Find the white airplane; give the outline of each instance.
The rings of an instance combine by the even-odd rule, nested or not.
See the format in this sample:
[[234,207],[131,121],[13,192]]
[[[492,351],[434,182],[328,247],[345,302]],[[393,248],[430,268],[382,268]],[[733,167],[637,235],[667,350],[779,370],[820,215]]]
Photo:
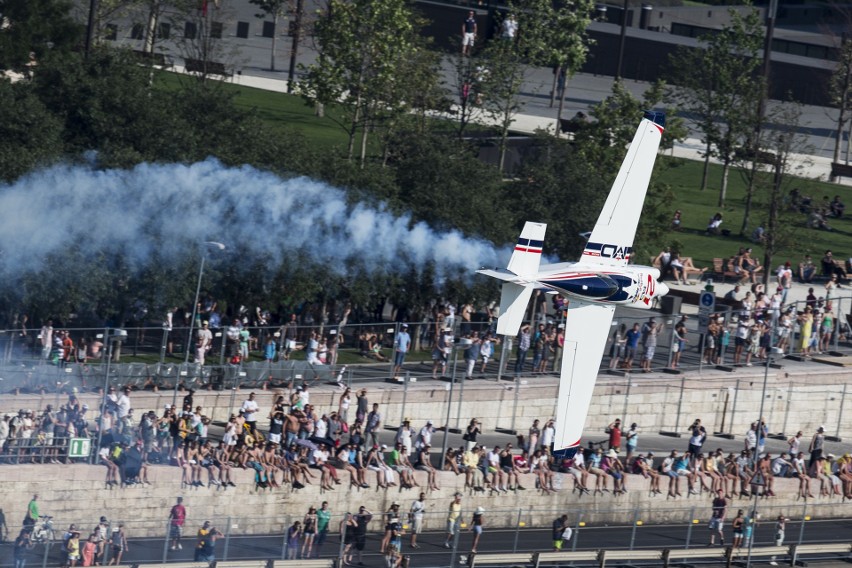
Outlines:
[[558,396],[554,450],[560,455],[573,455],[580,442],[600,364],[610,331],[615,305],[623,305],[649,309],[654,299],[668,294],[668,286],[658,281],[659,269],[629,264],[636,231],[665,124],[664,113],[645,112],[600,215],[579,261],[540,266],[546,224],[530,222],[526,223],[506,269],[482,269],[477,272],[503,280],[497,333],[511,336],[518,335],[533,289],[563,295],[568,301],[563,357]]

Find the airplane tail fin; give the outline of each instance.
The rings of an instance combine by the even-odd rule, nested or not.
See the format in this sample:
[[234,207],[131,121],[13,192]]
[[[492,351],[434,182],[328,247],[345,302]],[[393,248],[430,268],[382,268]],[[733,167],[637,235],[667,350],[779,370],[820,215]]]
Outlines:
[[526,222],[514,250],[507,268],[511,272],[520,276],[529,276],[537,273],[540,265],[543,244],[546,228],[546,224],[542,223]]
[[509,282],[505,282],[502,287],[500,310],[500,315],[497,322],[497,334],[513,336],[518,334],[522,322],[533,290],[535,286],[531,284],[526,285],[522,285]]

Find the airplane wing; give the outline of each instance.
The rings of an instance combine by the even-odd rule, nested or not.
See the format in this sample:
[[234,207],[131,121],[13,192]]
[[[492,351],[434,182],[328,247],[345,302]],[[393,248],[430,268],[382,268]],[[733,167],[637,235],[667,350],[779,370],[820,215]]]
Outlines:
[[568,308],[566,322],[565,337],[556,416],[554,448],[555,452],[576,447],[579,443],[585,423],[603,352],[606,345],[614,312],[614,305],[580,304]]
[[636,132],[600,215],[583,252],[580,262],[584,263],[617,266],[627,264],[630,258],[635,235],[664,127],[665,117],[663,113],[646,112]]

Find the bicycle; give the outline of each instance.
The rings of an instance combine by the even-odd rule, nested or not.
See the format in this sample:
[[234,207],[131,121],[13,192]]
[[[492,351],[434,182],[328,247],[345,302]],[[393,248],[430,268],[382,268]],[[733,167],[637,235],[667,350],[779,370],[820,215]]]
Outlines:
[[43,515],[39,517],[41,521],[35,525],[32,536],[32,541],[35,543],[40,543],[51,544],[55,537],[52,519],[52,516]]

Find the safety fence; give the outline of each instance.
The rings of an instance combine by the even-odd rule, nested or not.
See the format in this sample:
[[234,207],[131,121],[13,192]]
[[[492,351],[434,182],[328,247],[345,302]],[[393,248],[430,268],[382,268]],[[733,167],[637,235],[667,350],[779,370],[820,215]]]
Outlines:
[[[130,546],[122,552],[121,564],[145,564],[188,561],[200,540],[199,529],[216,530],[215,557],[222,562],[272,560],[344,559],[359,553],[369,565],[382,558],[389,525],[398,522],[401,529],[398,543],[415,566],[456,566],[471,561],[480,566],[499,565],[493,555],[526,554],[529,561],[532,554],[553,548],[555,526],[572,529],[561,548],[566,553],[617,551],[608,558],[623,558],[624,550],[637,552],[631,559],[640,560],[652,550],[699,550],[708,555],[708,551],[710,502],[697,502],[690,510],[642,507],[605,509],[581,504],[569,510],[489,507],[480,511],[483,529],[475,548],[482,553],[470,558],[476,532],[472,530],[476,508],[463,504],[458,519],[451,523],[452,531],[447,533],[447,511],[433,511],[427,498],[422,519],[417,521],[422,528],[412,547],[415,519],[409,512],[413,498],[402,502],[398,512],[354,509],[348,513],[332,512],[326,528],[311,535],[290,530],[298,522],[304,528],[308,511],[289,511],[286,504],[274,518],[231,515],[202,519],[193,518],[191,502],[187,503],[188,516],[179,537],[168,519],[158,524],[139,520],[130,510],[123,519],[113,514],[104,524],[104,534],[111,535],[120,524]],[[816,542],[825,548],[848,543],[848,522],[828,513],[837,504],[803,504],[795,506],[775,506],[747,499],[730,505],[722,531],[726,542],[733,542],[731,522],[741,509],[755,548],[781,545],[798,547],[803,554],[812,553]],[[61,559],[63,538],[73,524],[82,542],[97,531],[97,520],[64,519],[43,517],[34,528],[28,566],[53,566]],[[100,563],[105,566],[117,552],[106,545]],[[750,542],[746,541],[731,553],[744,558]],[[11,555],[0,554],[0,567],[11,566]],[[789,548],[774,550],[780,558],[795,553]],[[726,552],[721,548],[709,551],[709,555],[720,557]],[[783,516],[783,536],[779,544],[779,518]],[[372,508],[369,498],[365,497],[365,508]],[[558,558],[543,557],[548,562]],[[518,565],[536,564],[528,561]]]

